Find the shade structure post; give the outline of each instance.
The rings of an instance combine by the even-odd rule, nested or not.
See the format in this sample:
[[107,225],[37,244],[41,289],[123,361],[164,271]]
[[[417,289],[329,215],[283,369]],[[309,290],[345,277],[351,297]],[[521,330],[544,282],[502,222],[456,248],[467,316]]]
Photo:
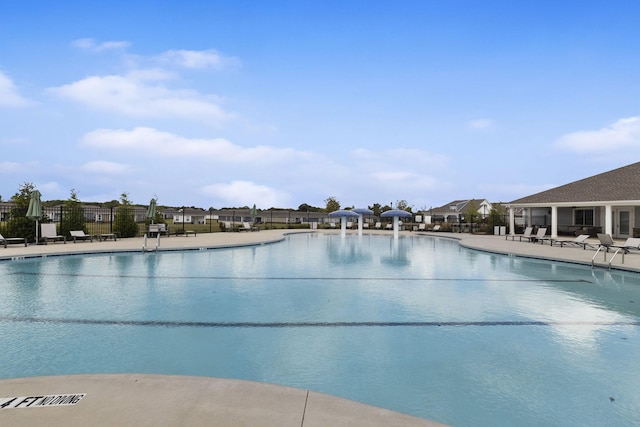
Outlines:
[[373,211],[367,208],[357,208],[352,211],[358,214],[358,236],[362,236],[363,231],[364,215],[372,215]]
[[386,211],[381,214],[381,217],[389,217],[393,218],[393,225],[394,239],[398,239],[399,235],[399,218],[408,218],[412,216],[410,212],[396,209],[397,210],[392,210]]
[[350,210],[337,210],[339,211],[330,212],[327,216],[332,217],[341,218],[341,237],[344,238],[346,237],[346,228],[347,218],[355,218],[359,216],[357,213]]

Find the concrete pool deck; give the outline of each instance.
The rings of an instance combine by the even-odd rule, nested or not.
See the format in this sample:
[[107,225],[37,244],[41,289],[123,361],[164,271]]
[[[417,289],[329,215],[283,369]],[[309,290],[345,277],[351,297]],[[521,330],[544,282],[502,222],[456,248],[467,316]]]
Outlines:
[[[307,390],[240,380],[184,376],[129,374],[81,375],[21,378],[0,380],[0,425],[24,426],[65,425],[106,425],[166,426],[181,425],[252,426],[395,426],[443,426],[438,423]],[[431,233],[401,232],[402,235],[428,235],[459,240],[461,245],[468,248],[504,254],[590,265],[596,249],[554,246],[507,240],[502,236],[492,236],[446,233]],[[10,245],[5,249],[0,246],[0,260],[6,260],[72,254],[143,251],[144,238],[131,238],[114,241],[51,243],[47,245]],[[161,237],[159,250],[207,249],[271,243],[284,239],[283,235],[309,231],[271,230],[256,232],[202,234],[197,236]],[[619,254],[612,264],[612,268],[640,272],[640,253],[626,254],[623,265]],[[599,253],[596,259],[596,268],[607,267],[613,253],[607,254],[607,262],[603,262],[605,254]],[[393,235],[391,231],[368,231],[365,233]],[[149,239],[146,244],[154,249],[157,239]],[[60,402],[75,403],[70,405],[53,405]],[[84,394],[76,403],[74,397]],[[597,239],[590,241],[597,248]],[[48,402],[52,405],[36,405]],[[340,231],[330,230],[332,234]]]

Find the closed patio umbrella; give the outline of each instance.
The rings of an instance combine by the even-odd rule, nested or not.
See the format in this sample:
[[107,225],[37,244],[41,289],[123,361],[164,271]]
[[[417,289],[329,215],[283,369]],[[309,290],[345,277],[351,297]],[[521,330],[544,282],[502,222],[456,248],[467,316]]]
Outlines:
[[26,217],[30,219],[35,220],[35,235],[36,243],[38,242],[39,238],[38,228],[39,222],[43,215],[42,213],[41,194],[38,190],[34,190],[31,194],[29,205],[26,215]]
[[150,220],[153,225],[156,215],[156,199],[152,198],[146,213],[146,218]]
[[389,217],[393,218],[393,222],[394,238],[397,239],[399,234],[399,218],[405,218],[413,216],[410,212],[402,210],[397,209],[393,209],[384,212],[379,216],[384,217]]
[[257,215],[257,211],[256,204],[254,204],[251,210],[250,214],[252,219],[252,223],[255,223],[255,219]]

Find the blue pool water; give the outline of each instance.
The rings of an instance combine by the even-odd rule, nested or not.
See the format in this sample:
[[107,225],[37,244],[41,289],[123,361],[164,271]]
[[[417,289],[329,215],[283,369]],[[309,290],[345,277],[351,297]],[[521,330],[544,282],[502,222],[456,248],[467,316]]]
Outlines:
[[162,373],[248,379],[311,389],[458,426],[640,426],[640,275],[465,250],[446,238],[369,236],[305,235],[290,236],[284,242],[245,248],[160,253],[54,257],[0,263],[0,378],[83,373]]

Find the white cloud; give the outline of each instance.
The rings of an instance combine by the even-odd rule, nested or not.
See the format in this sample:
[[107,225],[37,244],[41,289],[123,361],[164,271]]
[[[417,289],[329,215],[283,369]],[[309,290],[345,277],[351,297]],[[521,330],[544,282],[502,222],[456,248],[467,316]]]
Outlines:
[[610,152],[614,150],[632,147],[640,148],[640,116],[620,119],[609,126],[597,130],[573,132],[563,136],[556,141],[556,146],[563,149],[580,153],[597,152]]
[[204,186],[202,189],[202,193],[215,199],[214,204],[222,205],[241,206],[251,206],[255,203],[258,206],[267,208],[289,206],[290,198],[286,192],[278,191],[267,186],[256,184],[252,182],[239,180],[228,183],[221,183]]
[[104,174],[113,175],[119,175],[127,173],[131,171],[131,166],[124,164],[106,161],[90,161],[80,166],[80,170],[86,173]]
[[169,50],[158,56],[157,60],[162,63],[193,69],[202,69],[206,68],[221,69],[239,64],[239,59],[231,57],[225,57],[213,50],[200,51],[190,50]]
[[480,119],[476,119],[469,121],[468,126],[474,129],[482,130],[483,129],[487,129],[493,126],[495,124],[494,123],[493,119],[487,118],[478,118]]
[[170,74],[155,70],[139,71],[128,75],[92,76],[66,85],[49,89],[49,91],[59,96],[73,100],[96,109],[115,112],[120,114],[138,117],[167,118],[178,118],[215,124],[224,122],[232,119],[234,115],[225,111],[217,104],[191,90],[173,90],[158,84],[158,79],[167,79]]
[[19,94],[17,89],[15,85],[9,77],[0,70],[0,107],[26,107],[32,105],[33,103]]
[[27,166],[24,164],[16,162],[7,161],[4,161],[0,162],[0,173],[5,174],[24,173],[25,169]]
[[72,45],[77,48],[94,52],[99,52],[107,50],[116,50],[125,49],[130,46],[130,43],[125,41],[110,41],[99,43],[91,38],[83,38],[72,41]]
[[120,130],[102,129],[86,133],[81,140],[82,145],[98,149],[111,150],[116,149],[129,153],[133,151],[144,154],[145,156],[206,158],[221,159],[225,162],[252,163],[279,163],[306,159],[312,161],[313,157],[311,153],[288,148],[281,148],[265,146],[244,147],[234,144],[224,138],[201,139],[197,138],[188,138],[146,127],[139,127],[132,130]]

